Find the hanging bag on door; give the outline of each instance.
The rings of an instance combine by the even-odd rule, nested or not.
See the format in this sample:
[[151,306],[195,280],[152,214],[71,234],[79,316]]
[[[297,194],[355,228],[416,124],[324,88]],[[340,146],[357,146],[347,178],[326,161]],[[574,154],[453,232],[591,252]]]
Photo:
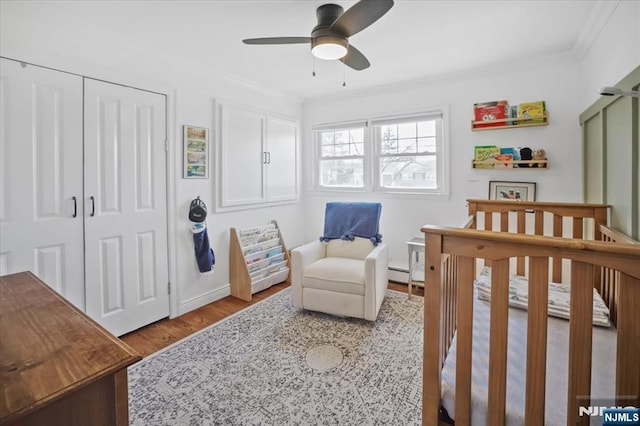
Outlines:
[[207,213],[205,203],[198,197],[191,202],[189,213],[189,220],[193,222],[191,230],[193,234],[195,256],[200,273],[210,272],[215,264],[215,255],[210,246],[207,229],[205,222]]

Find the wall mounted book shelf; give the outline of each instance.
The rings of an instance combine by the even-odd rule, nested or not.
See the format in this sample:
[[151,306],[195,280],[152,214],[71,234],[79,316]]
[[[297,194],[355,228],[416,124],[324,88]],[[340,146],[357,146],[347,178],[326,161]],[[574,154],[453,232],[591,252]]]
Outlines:
[[489,161],[472,161],[472,168],[476,169],[499,170],[547,170],[550,166],[549,160],[544,160],[511,160]]
[[549,123],[549,115],[546,110],[543,115],[539,116],[523,117],[514,117],[491,120],[471,120],[471,131],[480,131],[521,128],[540,126],[547,126]]

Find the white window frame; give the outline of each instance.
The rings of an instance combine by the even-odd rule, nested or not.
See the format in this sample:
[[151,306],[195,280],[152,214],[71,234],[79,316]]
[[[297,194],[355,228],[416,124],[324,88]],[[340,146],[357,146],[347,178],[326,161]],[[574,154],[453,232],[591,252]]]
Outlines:
[[[370,189],[370,178],[367,171],[368,155],[368,149],[367,144],[369,139],[367,121],[355,121],[353,122],[347,122],[313,126],[313,135],[315,147],[314,153],[314,170],[315,188],[319,190],[328,191],[345,191],[349,192],[358,191],[362,191]],[[321,162],[336,159],[362,159],[363,165],[363,186],[334,186],[321,184]],[[364,133],[363,140],[363,155],[359,156],[351,155],[344,156],[326,157],[322,157],[322,143],[321,132],[335,132],[349,130],[353,129],[363,129]]]
[[[440,195],[444,193],[443,188],[444,174],[445,168],[443,162],[443,149],[445,144],[443,131],[444,125],[443,113],[440,111],[433,111],[424,113],[412,114],[407,114],[371,119],[370,126],[371,144],[374,150],[373,169],[373,183],[376,192],[433,194]],[[435,152],[431,153],[411,153],[383,154],[381,148],[381,139],[378,133],[377,128],[384,125],[410,123],[436,120],[436,135]],[[381,159],[387,157],[436,157],[436,188],[412,187],[395,187],[384,186],[380,174],[380,167]]]
[[[315,146],[313,159],[314,167],[314,187],[316,191],[327,192],[374,192],[382,194],[396,194],[400,195],[413,194],[422,196],[449,197],[449,175],[450,171],[449,160],[450,148],[448,118],[449,114],[448,107],[435,107],[427,110],[408,112],[385,116],[380,116],[344,123],[330,123],[312,126],[313,137]],[[436,188],[425,188],[405,187],[395,188],[383,186],[380,174],[380,160],[382,156],[379,141],[375,133],[375,127],[385,124],[430,120],[436,118],[440,119],[436,137],[436,154],[406,154],[413,156],[436,155],[436,175],[437,183]],[[356,127],[365,127],[364,136],[364,187],[344,187],[322,186],[320,180],[320,162],[324,159],[321,155],[322,148],[319,133],[328,130],[342,130]]]

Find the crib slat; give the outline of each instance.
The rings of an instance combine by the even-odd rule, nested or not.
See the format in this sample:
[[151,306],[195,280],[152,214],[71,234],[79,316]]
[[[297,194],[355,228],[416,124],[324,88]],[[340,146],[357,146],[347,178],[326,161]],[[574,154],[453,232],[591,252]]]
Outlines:
[[[562,259],[558,257],[554,257],[552,261],[552,280],[557,283],[562,282]],[[563,237],[563,216],[554,213],[553,220],[553,236],[559,237]]]
[[534,231],[535,235],[543,235],[544,233],[544,211],[540,210],[536,210],[534,214],[535,215],[534,224]]
[[638,359],[640,352],[640,279],[636,279],[621,272],[618,289],[619,300],[618,308],[617,329],[618,333],[617,344],[616,387],[616,393],[617,397],[628,396],[635,396],[635,401],[619,399],[616,403],[625,406],[632,405],[636,407],[640,407],[640,363]]
[[423,425],[433,425],[438,424],[441,393],[441,369],[442,365],[441,352],[441,281],[442,277],[441,264],[442,235],[427,234],[425,240],[425,277],[424,300],[424,342],[423,349],[424,353],[422,398],[423,404]]
[[506,379],[507,351],[508,311],[509,281],[509,259],[494,260],[492,265],[491,290],[489,363],[488,408],[487,425],[505,425]]
[[509,230],[509,212],[505,211],[500,213],[500,232],[508,232]]
[[491,212],[485,212],[485,218],[484,229],[487,230],[491,231],[493,228],[493,213]]
[[474,258],[468,257],[458,257],[458,288],[457,301],[458,307],[456,329],[457,327],[456,355],[455,422],[460,425],[470,425],[471,421],[471,377],[473,310],[473,281],[475,277],[473,273]]
[[574,216],[573,221],[573,238],[576,239],[583,239],[584,223],[584,222],[583,218],[575,218]]
[[[517,215],[517,234],[525,234],[526,230],[526,210],[518,210]],[[516,265],[517,269],[516,274],[524,276],[525,274],[525,260],[524,256],[517,257]]]
[[545,403],[546,367],[547,339],[548,295],[548,257],[530,257],[529,262],[529,297],[527,335],[526,391],[525,414],[525,423],[527,425],[544,425]]
[[[592,331],[594,265],[574,260],[571,263],[571,278],[569,340],[568,392],[567,407],[567,424],[576,424],[589,425],[589,416],[578,417],[578,405],[577,396],[589,396],[591,391]],[[585,403],[584,399],[581,403]]]

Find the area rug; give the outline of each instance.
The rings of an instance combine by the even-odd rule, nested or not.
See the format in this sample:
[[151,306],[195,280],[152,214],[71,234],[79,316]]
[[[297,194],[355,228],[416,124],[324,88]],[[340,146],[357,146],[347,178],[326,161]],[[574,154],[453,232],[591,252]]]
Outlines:
[[370,425],[378,424],[416,425],[421,423],[421,408],[423,333],[423,299],[418,297],[408,300],[406,294],[389,290],[376,322],[337,317],[320,313],[298,310],[292,306],[290,289],[286,289],[129,367],[130,424],[135,425]]

